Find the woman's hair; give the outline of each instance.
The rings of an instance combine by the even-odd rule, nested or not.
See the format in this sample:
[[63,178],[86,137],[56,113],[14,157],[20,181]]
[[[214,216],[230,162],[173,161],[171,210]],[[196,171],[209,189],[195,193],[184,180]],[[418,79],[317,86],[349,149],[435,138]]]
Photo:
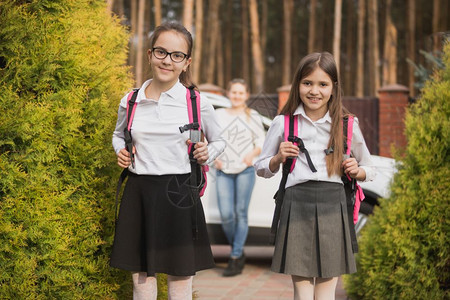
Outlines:
[[[227,91],[230,91],[232,86],[235,84],[240,84],[244,86],[247,93],[249,93],[250,92],[248,83],[243,79],[239,78],[235,78],[230,81],[229,82],[227,86]],[[250,117],[251,111],[249,107],[245,104],[246,106],[244,110],[247,117],[247,121]]]
[[[191,34],[184,26],[177,22],[165,22],[160,25],[156,27],[150,38],[150,49],[153,49],[154,45],[161,34],[168,31],[173,31],[181,35],[185,40],[188,46],[188,50],[186,59],[191,57],[193,45],[193,39]],[[196,85],[192,82],[192,78],[190,68],[190,64],[185,72],[180,73],[179,79],[182,84],[187,87],[192,86]]]
[[321,53],[312,53],[304,57],[300,62],[295,72],[289,96],[286,104],[281,111],[281,114],[293,114],[297,108],[302,102],[300,98],[299,87],[301,80],[312,73],[315,69],[319,68],[328,74],[333,84],[332,94],[327,104],[330,116],[332,121],[328,146],[333,148],[333,153],[326,156],[326,162],[328,175],[337,174],[342,174],[341,162],[342,163],[344,144],[343,137],[342,120],[344,115],[350,114],[342,105],[342,92],[338,72],[334,58],[330,53],[326,52]]

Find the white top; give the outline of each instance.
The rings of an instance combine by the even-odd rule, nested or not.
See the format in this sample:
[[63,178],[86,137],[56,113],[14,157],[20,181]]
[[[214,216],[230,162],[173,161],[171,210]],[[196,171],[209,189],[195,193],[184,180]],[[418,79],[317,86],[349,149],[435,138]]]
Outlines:
[[261,118],[258,112],[252,109],[250,111],[250,117],[243,111],[239,114],[234,114],[227,109],[218,109],[216,114],[223,129],[222,137],[225,139],[227,146],[222,154],[218,157],[223,163],[221,171],[228,174],[236,174],[241,172],[248,167],[243,161],[244,157],[256,147],[262,148],[264,140],[265,134]]
[[[136,149],[135,158],[135,168],[129,167],[130,171],[136,174],[144,175],[185,174],[191,171],[186,142],[189,138],[189,131],[180,134],[179,127],[189,123],[189,119],[186,98],[186,88],[179,81],[167,91],[162,93],[158,101],[146,98],[145,90],[152,80],[148,80],[141,86],[136,99],[136,108],[131,130],[134,145]],[[209,102],[206,96],[201,96],[201,126],[208,142],[209,159],[206,164],[211,162],[224,150],[225,142],[220,135],[222,131],[217,119],[213,106]],[[126,125],[126,116],[127,94],[121,99],[116,127],[112,139],[113,147],[116,153],[125,147],[124,135],[123,131]]]
[[[298,127],[299,137],[303,140],[304,144],[310,155],[317,172],[313,173],[308,166],[305,154],[299,153],[294,170],[289,174],[285,188],[311,180],[316,181],[324,181],[342,183],[341,177],[334,173],[330,178],[327,172],[325,156],[324,150],[327,149],[330,135],[331,123],[331,119],[328,111],[324,117],[314,122],[306,114],[302,104],[296,110],[294,115],[299,115],[298,120]],[[261,154],[255,165],[257,175],[263,177],[270,178],[277,172],[279,168],[273,174],[269,168],[269,163],[272,157],[278,153],[280,143],[284,141],[284,115],[279,115],[274,120],[267,134]],[[365,181],[369,181],[375,178],[376,172],[359,126],[358,119],[354,118],[351,152],[358,162],[359,166],[364,169],[366,173],[366,177]]]

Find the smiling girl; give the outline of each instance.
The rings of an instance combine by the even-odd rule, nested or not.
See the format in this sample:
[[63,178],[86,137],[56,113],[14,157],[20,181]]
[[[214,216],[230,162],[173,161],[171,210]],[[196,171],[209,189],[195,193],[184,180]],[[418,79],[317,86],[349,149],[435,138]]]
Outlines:
[[[257,175],[268,178],[273,176],[279,169],[280,164],[285,162],[288,157],[296,157],[297,161],[295,167],[288,177],[276,239],[272,271],[291,275],[294,287],[294,299],[333,299],[338,278],[341,274],[357,272],[351,243],[349,227],[354,225],[348,223],[345,192],[341,176],[345,173],[358,180],[365,181],[374,179],[375,173],[370,156],[356,118],[353,129],[352,157],[343,159],[344,140],[342,126],[343,117],[349,113],[342,105],[342,94],[335,61],[329,52],[309,54],[301,60],[296,70],[288,100],[280,115],[275,118],[269,130],[259,159],[255,164]],[[310,167],[305,154],[299,152],[299,147],[290,142],[284,142],[284,115],[298,116],[298,137],[302,139],[305,146],[309,153],[315,169]]]
[[[189,119],[186,98],[187,87],[192,85],[189,67],[191,63],[192,39],[191,34],[179,23],[165,23],[155,29],[151,38],[151,47],[148,51],[148,60],[154,77],[144,82],[137,95],[135,113],[131,129],[133,140],[134,164],[125,146],[124,129],[127,124],[127,94],[120,103],[116,128],[113,134],[113,146],[117,155],[118,165],[123,168],[128,168],[129,173],[120,208],[110,262],[111,266],[131,271],[133,282],[133,299],[157,299],[157,287],[155,273],[168,273],[168,287],[169,299],[192,299],[192,278],[196,271],[214,267],[214,263],[207,234],[205,220],[201,202],[193,198],[191,207],[182,207],[175,204],[174,197],[178,200],[190,196],[188,183],[190,177],[191,167],[187,148],[190,141],[188,132],[180,133],[179,127],[189,123]],[[221,132],[213,107],[205,97],[201,97],[201,129],[209,142],[196,142],[193,156],[199,164],[206,164],[213,161],[224,149],[225,143],[220,136]]]

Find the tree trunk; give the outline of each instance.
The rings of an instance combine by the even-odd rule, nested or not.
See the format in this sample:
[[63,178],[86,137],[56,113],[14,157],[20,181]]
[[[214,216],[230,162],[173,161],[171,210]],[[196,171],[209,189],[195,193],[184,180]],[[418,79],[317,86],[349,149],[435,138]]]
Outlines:
[[134,72],[135,74],[136,54],[136,50],[137,50],[135,42],[136,42],[137,20],[137,0],[131,0],[130,15],[131,30],[130,35],[130,47],[128,61],[129,65],[132,66]]
[[354,81],[355,75],[354,66],[355,66],[354,62],[355,32],[354,28],[355,10],[353,1],[348,1],[347,4],[346,42],[346,62],[344,76],[343,75],[344,81],[344,90],[345,94],[350,95],[354,95],[354,86],[355,88]]
[[371,78],[370,91],[370,95],[373,96],[377,95],[378,90],[380,87],[380,82],[379,59],[379,50],[378,19],[378,5],[377,1],[369,1],[370,6],[368,7],[369,27],[369,44],[370,62]]
[[208,54],[208,61],[206,78],[207,82],[214,83],[214,77],[216,66],[215,64],[216,60],[215,56],[216,52],[217,40],[218,36],[220,33],[218,30],[218,13],[220,1],[218,0],[210,0],[209,18],[208,23],[209,24],[208,29],[209,36],[208,41],[209,45]]
[[[217,69],[216,73],[217,81],[217,85],[221,87],[225,87],[224,76],[225,76],[224,71],[224,56],[223,52],[224,52],[222,40],[222,34],[218,34],[217,38],[216,53],[215,57],[216,59]],[[220,24],[218,24],[218,32],[220,33],[222,32],[220,26]]]
[[154,2],[154,7],[155,23],[155,27],[160,25],[162,22],[162,15],[161,4],[161,0],[153,0]]
[[[407,56],[411,62],[415,63],[415,47],[416,49],[415,40],[415,5],[415,0],[408,0],[408,18],[407,51]],[[414,73],[414,67],[410,64],[408,64],[408,84],[410,92],[411,97],[415,97],[415,89],[414,84],[415,80]]]
[[309,25],[308,32],[308,53],[311,53],[315,51],[316,27],[316,14],[317,0],[311,0],[310,5]]
[[190,32],[192,32],[193,18],[193,12],[194,0],[183,0],[183,26]]
[[385,37],[384,46],[383,69],[383,86],[388,84],[392,84],[397,83],[397,30],[395,26],[392,21],[391,14],[391,10],[392,0],[386,0],[386,14]]
[[333,46],[333,54],[335,59],[338,72],[340,72],[340,46],[341,36],[342,14],[342,0],[335,0],[334,22]]
[[151,30],[152,24],[151,16],[152,14],[152,9],[151,0],[146,0],[144,18],[143,36],[142,57],[143,64],[142,65],[142,83],[147,78],[151,77],[152,76],[151,72],[151,68],[148,67],[148,58],[146,51],[151,47],[150,42],[150,40],[147,34]]
[[[318,51],[322,51],[326,50],[324,42],[325,28],[325,22],[324,18],[317,18],[317,16],[324,16],[322,15],[328,16],[325,7],[321,6],[319,10],[317,6],[316,5],[314,27],[315,27],[314,42],[314,52]],[[330,35],[329,32],[326,38],[329,39]]]
[[261,26],[261,43],[262,55],[264,59],[264,64],[265,66],[266,58],[267,38],[268,10],[268,0],[262,0],[262,7]]
[[136,77],[136,86],[139,87],[142,85],[143,81],[143,63],[144,41],[143,37],[144,33],[144,25],[145,17],[144,19],[145,9],[145,0],[139,0],[138,18],[137,29],[137,37],[138,39],[137,44],[136,65],[135,69]]
[[439,34],[440,28],[439,24],[440,18],[440,0],[434,0],[433,3],[432,31],[433,35],[433,51],[436,52],[440,51],[440,41]]
[[225,38],[226,39],[225,46],[225,84],[232,80],[232,74],[233,58],[232,54],[233,36],[233,2],[231,1],[226,2],[227,8],[226,15],[227,15],[226,19]]
[[366,9],[365,4],[365,0],[358,0],[358,17],[357,52],[357,64],[356,87],[356,97],[364,97],[364,53],[365,21]]
[[106,1],[107,5],[107,10],[111,12],[113,9],[114,4],[114,0],[108,0]]
[[263,60],[262,56],[260,39],[259,26],[258,9],[256,0],[250,0],[249,10],[250,14],[251,28],[252,53],[253,63],[253,83],[254,81],[253,90],[254,92],[259,93],[263,91],[264,85],[264,77]]
[[283,0],[283,47],[282,70],[282,85],[288,85],[291,79],[291,65],[292,33],[292,22],[293,4],[293,0]]
[[113,11],[116,11],[118,16],[122,19],[125,13],[124,6],[124,0],[119,0],[114,2]]
[[241,0],[242,10],[241,9],[242,17],[242,72],[242,78],[248,83],[249,87],[251,86],[250,77],[250,69],[249,64],[250,66],[249,51],[249,28],[248,13],[249,13],[248,9],[247,0]]
[[200,73],[202,57],[203,30],[203,0],[196,0],[195,23],[195,34],[194,49],[192,65],[193,80],[194,84],[198,84],[201,79],[200,77]]

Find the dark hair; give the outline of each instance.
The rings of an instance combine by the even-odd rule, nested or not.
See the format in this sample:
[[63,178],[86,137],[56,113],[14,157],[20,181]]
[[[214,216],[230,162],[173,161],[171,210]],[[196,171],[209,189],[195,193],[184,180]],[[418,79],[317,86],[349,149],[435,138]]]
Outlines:
[[[160,25],[156,27],[150,38],[150,49],[152,49],[157,40],[162,33],[169,31],[173,31],[183,36],[187,43],[188,49],[186,60],[191,57],[193,45],[193,39],[191,33],[181,24],[177,22],[165,22]],[[179,79],[182,84],[187,87],[192,86],[196,85],[192,82],[192,78],[190,68],[190,64],[185,72],[180,73]]]
[[[250,91],[249,86],[247,82],[244,79],[240,78],[235,78],[231,80],[230,80],[227,86],[227,91],[230,91],[232,85],[236,84],[240,84],[244,86],[248,94]],[[245,110],[244,110],[247,117],[247,119],[248,121],[251,115],[251,111],[250,108],[246,105]]]
[[319,68],[328,74],[333,84],[332,94],[328,103],[328,109],[332,121],[329,140],[328,147],[333,147],[334,151],[332,154],[326,156],[326,160],[328,175],[335,174],[341,174],[342,170],[341,166],[343,154],[343,141],[342,118],[350,113],[342,106],[342,92],[336,63],[332,55],[326,51],[321,53],[312,53],[304,57],[300,62],[295,72],[289,96],[286,104],[281,111],[281,114],[293,114],[297,108],[302,103],[299,92],[299,87],[301,80],[310,74],[316,69]]

